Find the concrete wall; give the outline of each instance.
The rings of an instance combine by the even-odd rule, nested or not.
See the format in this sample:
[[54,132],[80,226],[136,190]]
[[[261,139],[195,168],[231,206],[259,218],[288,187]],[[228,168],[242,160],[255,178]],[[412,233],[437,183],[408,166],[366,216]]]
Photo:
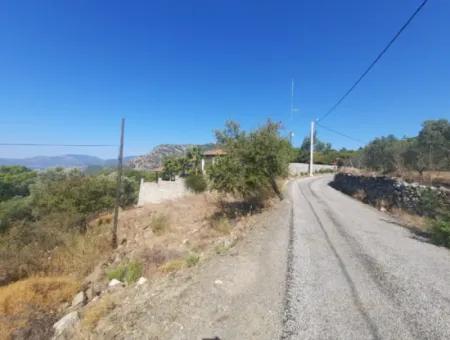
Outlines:
[[[294,176],[299,175],[302,173],[309,173],[309,164],[307,163],[290,163],[289,166],[289,171],[290,175]],[[314,170],[316,171],[325,170],[323,169],[330,170],[334,170],[337,168],[333,165],[328,165],[314,164]]]
[[433,217],[443,209],[450,209],[450,190],[443,188],[439,188],[421,185],[414,183],[409,183],[393,178],[382,176],[364,176],[340,173],[335,175],[334,181],[330,185],[339,190],[349,195],[356,195],[366,203],[379,207],[382,206],[388,209],[394,207],[400,208],[414,214]]
[[191,192],[185,188],[184,179],[178,178],[174,181],[165,181],[159,180],[159,183],[153,182],[147,182],[141,181],[138,200],[138,206],[142,206],[148,203],[157,203],[182,197],[189,195]]

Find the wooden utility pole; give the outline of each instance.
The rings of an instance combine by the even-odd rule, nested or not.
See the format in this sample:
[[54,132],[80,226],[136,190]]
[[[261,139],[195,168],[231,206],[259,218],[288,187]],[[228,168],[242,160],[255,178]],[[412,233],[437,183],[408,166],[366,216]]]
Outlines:
[[126,119],[122,118],[121,123],[121,128],[120,145],[118,158],[117,173],[117,178],[116,197],[114,211],[113,227],[112,234],[112,247],[113,249],[117,248],[118,243],[117,240],[117,230],[118,224],[119,210],[121,190],[122,179],[123,165],[123,158],[124,136],[125,120]]
[[309,176],[313,176],[314,174],[314,168],[313,170],[314,164],[314,121],[311,122],[310,142],[310,161],[309,172]]

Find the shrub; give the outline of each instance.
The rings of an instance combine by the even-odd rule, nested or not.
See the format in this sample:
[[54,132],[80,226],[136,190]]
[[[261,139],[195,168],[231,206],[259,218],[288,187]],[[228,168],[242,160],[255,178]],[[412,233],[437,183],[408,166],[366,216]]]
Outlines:
[[161,214],[157,214],[157,215],[152,216],[150,225],[152,230],[155,235],[160,235],[166,232],[169,228],[169,220],[168,216]]
[[446,246],[446,247],[450,248],[450,217],[449,216],[442,218],[438,218],[438,219],[432,222],[431,233],[432,240],[435,244],[440,245]]
[[[16,330],[29,327],[36,316],[40,313],[56,313],[62,302],[70,302],[73,296],[79,289],[79,283],[70,278],[66,277],[34,277],[19,281],[4,287],[0,287],[0,329],[2,330],[1,337],[8,339]],[[52,323],[43,326],[51,327]]]
[[116,303],[111,296],[105,296],[96,303],[91,306],[89,306],[83,316],[82,325],[90,331],[92,331],[97,325],[98,321],[110,312],[116,307]]
[[199,260],[200,260],[200,256],[194,253],[192,253],[187,256],[185,260],[186,262],[187,267],[192,267],[198,264]]
[[269,189],[275,194],[282,198],[282,194],[276,182],[277,177],[284,177],[288,175],[288,166],[291,153],[291,147],[289,141],[280,136],[280,125],[269,121],[264,126],[250,133],[241,131],[238,124],[231,122],[227,123],[225,130],[216,132],[217,142],[226,150],[226,155],[220,157],[215,164],[208,168],[208,175],[213,189],[224,193],[237,194],[247,200],[253,199]]
[[0,203],[0,233],[5,231],[14,221],[21,220],[31,219],[31,207],[29,198],[16,197]]
[[200,175],[192,174],[188,176],[187,176],[185,180],[185,187],[195,193],[199,193],[204,192],[207,188],[207,183],[203,175]]
[[180,259],[176,259],[169,261],[164,264],[158,268],[163,272],[168,273],[176,271],[181,269],[185,266],[186,262],[184,260]]
[[141,276],[143,271],[143,267],[141,263],[137,261],[131,261],[131,262],[121,265],[111,270],[107,274],[108,280],[116,279],[122,282],[125,282],[129,284],[137,281]]
[[222,234],[228,234],[231,232],[232,228],[232,226],[227,218],[222,216],[222,217],[213,218],[211,221],[211,227],[216,231]]

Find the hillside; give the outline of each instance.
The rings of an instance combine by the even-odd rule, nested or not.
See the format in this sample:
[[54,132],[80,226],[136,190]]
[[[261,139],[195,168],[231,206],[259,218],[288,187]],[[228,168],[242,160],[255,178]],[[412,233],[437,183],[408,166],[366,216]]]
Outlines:
[[[61,167],[66,168],[79,168],[83,169],[89,166],[114,166],[118,163],[116,159],[103,159],[94,156],[75,154],[67,154],[69,155],[53,156],[38,156],[27,158],[0,158],[0,166],[18,165],[27,167],[33,169],[41,169]],[[134,158],[134,156],[125,158],[125,163]]]
[[[194,144],[162,144],[155,147],[147,154],[133,159],[129,161],[127,165],[132,168],[139,169],[154,169],[162,166],[163,161],[166,157],[173,156],[181,156],[185,154],[187,150],[195,146]],[[205,144],[197,146],[201,148],[202,150],[208,150],[214,148],[214,144]]]

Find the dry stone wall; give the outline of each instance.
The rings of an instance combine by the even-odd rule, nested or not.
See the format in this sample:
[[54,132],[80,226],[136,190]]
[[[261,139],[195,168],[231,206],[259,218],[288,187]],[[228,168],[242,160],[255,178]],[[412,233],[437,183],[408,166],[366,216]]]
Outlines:
[[420,185],[416,183],[408,183],[397,179],[384,176],[365,176],[341,173],[337,173],[330,185],[335,188],[349,195],[360,197],[366,203],[376,206],[383,206],[388,209],[395,207],[408,211],[410,213],[425,216],[434,217],[443,211],[450,209],[450,189]]

